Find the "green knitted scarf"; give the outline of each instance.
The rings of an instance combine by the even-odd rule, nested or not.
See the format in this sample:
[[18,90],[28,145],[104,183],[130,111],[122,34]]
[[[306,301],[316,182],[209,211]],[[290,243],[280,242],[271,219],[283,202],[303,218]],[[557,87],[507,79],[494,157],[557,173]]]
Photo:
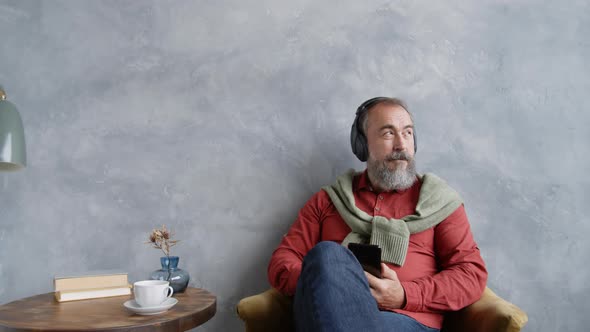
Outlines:
[[330,186],[321,188],[326,191],[337,210],[351,230],[341,244],[346,247],[350,243],[367,243],[378,245],[382,250],[382,260],[391,263],[402,266],[405,262],[409,241],[410,234],[418,233],[435,226],[445,219],[463,203],[459,195],[443,180],[431,173],[427,173],[422,176],[418,175],[422,184],[415,214],[408,215],[400,219],[387,219],[381,216],[372,216],[356,207],[352,187],[355,171],[352,169],[337,178],[336,182]]

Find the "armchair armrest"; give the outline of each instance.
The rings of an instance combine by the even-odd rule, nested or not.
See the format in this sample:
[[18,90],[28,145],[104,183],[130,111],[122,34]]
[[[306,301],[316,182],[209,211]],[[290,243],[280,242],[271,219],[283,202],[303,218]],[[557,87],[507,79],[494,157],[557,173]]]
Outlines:
[[246,332],[256,332],[293,331],[292,302],[292,298],[282,294],[275,289],[271,288],[263,293],[248,297],[241,300],[237,306],[237,312],[239,317],[245,322]]
[[445,320],[444,331],[468,331],[491,332],[516,332],[521,330],[527,322],[528,318],[527,314],[519,308],[496,295],[493,291],[486,287],[480,300],[469,306],[459,311],[447,314]]

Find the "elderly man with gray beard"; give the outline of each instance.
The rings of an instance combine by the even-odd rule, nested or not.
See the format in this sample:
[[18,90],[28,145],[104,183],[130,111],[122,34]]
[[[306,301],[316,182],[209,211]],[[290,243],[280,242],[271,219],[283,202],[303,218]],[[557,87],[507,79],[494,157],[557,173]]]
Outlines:
[[[296,331],[438,331],[442,325],[445,312],[458,310],[478,300],[483,292],[487,281],[487,270],[473,237],[461,198],[451,187],[433,173],[418,174],[415,167],[416,137],[413,119],[404,102],[397,98],[375,97],[359,105],[351,131],[352,150],[359,159],[367,162],[367,169],[359,173],[352,170],[338,177],[332,185],[324,187],[307,202],[273,254],[268,269],[268,277],[272,286],[287,295],[294,295],[294,316]],[[378,246],[382,252],[380,278],[364,271],[358,260],[347,247],[349,243],[364,243]]]

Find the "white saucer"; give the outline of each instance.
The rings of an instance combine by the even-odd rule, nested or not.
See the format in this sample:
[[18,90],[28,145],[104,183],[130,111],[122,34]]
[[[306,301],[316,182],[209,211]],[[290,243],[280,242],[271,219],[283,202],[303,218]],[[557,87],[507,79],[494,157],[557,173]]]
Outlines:
[[142,315],[154,315],[162,313],[166,311],[178,303],[178,300],[174,298],[169,298],[160,305],[158,306],[148,307],[142,307],[137,304],[135,300],[130,300],[126,301],[123,305],[129,310],[137,314]]

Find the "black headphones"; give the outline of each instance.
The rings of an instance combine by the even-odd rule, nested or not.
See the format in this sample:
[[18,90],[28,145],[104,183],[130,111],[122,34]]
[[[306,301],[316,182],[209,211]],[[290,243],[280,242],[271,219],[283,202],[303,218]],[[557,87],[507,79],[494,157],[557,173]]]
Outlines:
[[[398,101],[388,97],[375,97],[364,102],[357,108],[355,120],[352,125],[350,137],[352,150],[359,160],[363,162],[367,161],[368,157],[368,149],[367,140],[363,130],[361,121],[370,108],[381,102],[388,101],[398,103]],[[417,152],[417,140],[415,127],[413,132],[414,144],[414,151]],[[402,106],[405,110],[409,113],[406,107]]]

